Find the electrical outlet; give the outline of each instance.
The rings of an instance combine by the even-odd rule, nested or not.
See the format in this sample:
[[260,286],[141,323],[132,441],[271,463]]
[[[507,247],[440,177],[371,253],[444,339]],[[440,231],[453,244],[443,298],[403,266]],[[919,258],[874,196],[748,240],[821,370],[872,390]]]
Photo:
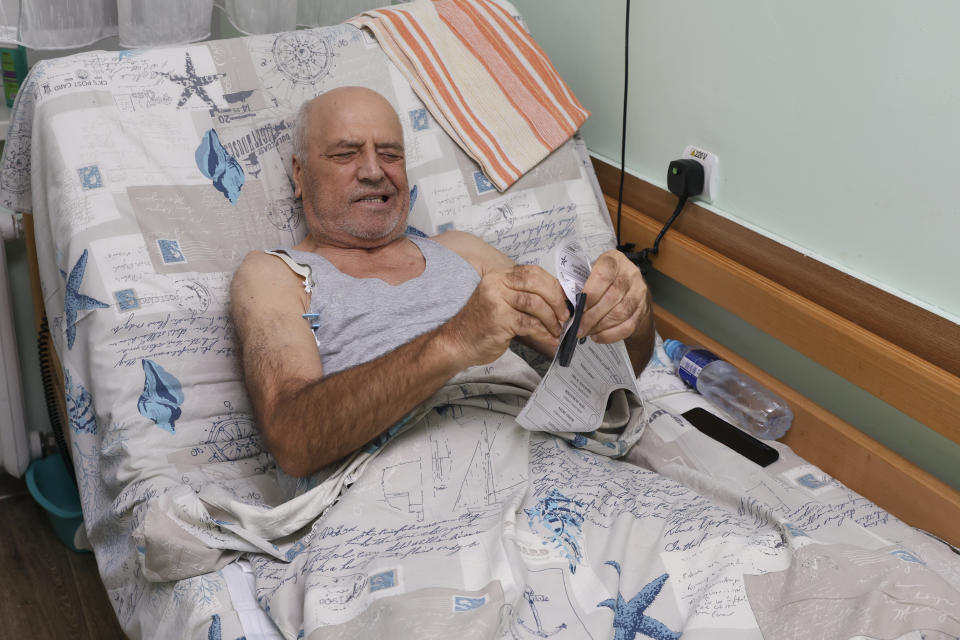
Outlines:
[[695,159],[703,165],[704,169],[704,188],[702,194],[696,198],[707,202],[711,202],[715,199],[717,191],[719,176],[719,159],[715,154],[698,147],[691,145],[685,148],[682,157]]

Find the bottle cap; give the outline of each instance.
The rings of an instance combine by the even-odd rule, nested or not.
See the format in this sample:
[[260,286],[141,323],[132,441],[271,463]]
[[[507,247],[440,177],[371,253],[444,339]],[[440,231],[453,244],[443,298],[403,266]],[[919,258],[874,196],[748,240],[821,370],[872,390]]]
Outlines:
[[666,339],[663,344],[666,352],[672,361],[679,361],[679,351],[685,347],[683,343],[677,340],[671,339]]

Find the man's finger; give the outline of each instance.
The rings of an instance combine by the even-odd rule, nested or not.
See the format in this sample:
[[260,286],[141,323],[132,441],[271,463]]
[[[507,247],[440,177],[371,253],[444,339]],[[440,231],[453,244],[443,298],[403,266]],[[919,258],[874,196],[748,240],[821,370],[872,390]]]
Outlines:
[[[629,317],[634,311],[637,305],[637,301],[631,301],[630,297],[632,285],[631,278],[621,272],[609,285],[598,300],[591,302],[588,296],[588,307],[584,322],[582,322],[580,336],[588,335],[608,327],[598,327],[599,323],[613,314],[610,320],[621,322]],[[625,309],[621,309],[618,314],[613,312],[620,306],[626,304]]]
[[551,275],[541,268],[533,265],[516,266],[505,275],[505,284],[516,291],[525,291],[540,296],[552,310],[557,321],[562,324],[570,316],[566,304],[566,298],[562,288],[557,280]]
[[600,344],[610,344],[627,338],[632,334],[636,327],[636,323],[625,322],[591,335],[591,339]]
[[641,302],[629,296],[625,296],[622,300],[598,320],[592,327],[587,335],[595,335],[621,325],[626,325],[625,330],[629,336],[636,327],[636,323],[630,324],[632,320],[636,320],[640,314],[641,308]]
[[515,325],[514,329],[517,336],[525,336],[535,338],[546,341],[552,341],[559,340],[559,336],[548,329],[536,316],[529,314],[517,312],[515,319],[514,318]]
[[509,292],[506,300],[509,305],[521,315],[536,320],[537,324],[541,325],[544,331],[553,336],[559,336],[562,331],[562,323],[557,317],[555,311],[544,298],[537,294],[526,291],[514,291]]
[[601,255],[592,265],[591,272],[586,281],[582,290],[588,297],[588,306],[591,300],[600,300],[605,291],[615,280],[620,270],[617,258],[608,252]]

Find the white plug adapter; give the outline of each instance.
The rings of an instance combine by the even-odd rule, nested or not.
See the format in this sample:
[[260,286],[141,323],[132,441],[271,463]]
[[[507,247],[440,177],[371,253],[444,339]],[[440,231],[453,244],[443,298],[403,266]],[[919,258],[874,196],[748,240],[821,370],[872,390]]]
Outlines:
[[717,192],[719,177],[719,159],[715,154],[693,145],[689,145],[683,150],[682,158],[691,158],[699,162],[704,168],[704,185],[703,192],[695,198],[708,202],[712,202],[716,196]]

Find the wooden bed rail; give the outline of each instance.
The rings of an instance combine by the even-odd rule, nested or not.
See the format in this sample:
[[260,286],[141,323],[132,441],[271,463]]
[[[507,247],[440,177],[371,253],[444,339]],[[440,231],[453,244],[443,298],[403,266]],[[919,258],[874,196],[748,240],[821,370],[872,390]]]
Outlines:
[[[750,270],[672,229],[661,243],[656,265],[658,270],[942,434],[960,444],[960,379],[782,286]],[[659,307],[655,310],[658,329],[662,335],[706,346],[784,396],[795,411],[795,424],[783,440],[802,456],[906,522],[960,546],[960,493],[749,363]],[[635,242],[638,247],[651,246],[662,223],[624,204],[621,225],[623,241]],[[617,202],[608,195],[606,202],[615,216]]]
[[960,493],[915,465],[814,403],[802,395],[664,309],[655,305],[656,326],[661,335],[704,346],[777,393],[787,401],[794,413],[794,424],[782,441],[787,444],[799,455],[818,466],[835,478],[906,522],[934,534],[956,546],[960,546]]
[[[658,270],[746,321],[955,442],[960,443],[960,378],[869,332],[852,322],[820,306],[673,230],[661,242],[657,263]],[[623,240],[636,243],[640,247],[651,245],[662,225],[657,221],[625,205],[622,222]],[[616,202],[608,196],[608,204],[615,212]]]

